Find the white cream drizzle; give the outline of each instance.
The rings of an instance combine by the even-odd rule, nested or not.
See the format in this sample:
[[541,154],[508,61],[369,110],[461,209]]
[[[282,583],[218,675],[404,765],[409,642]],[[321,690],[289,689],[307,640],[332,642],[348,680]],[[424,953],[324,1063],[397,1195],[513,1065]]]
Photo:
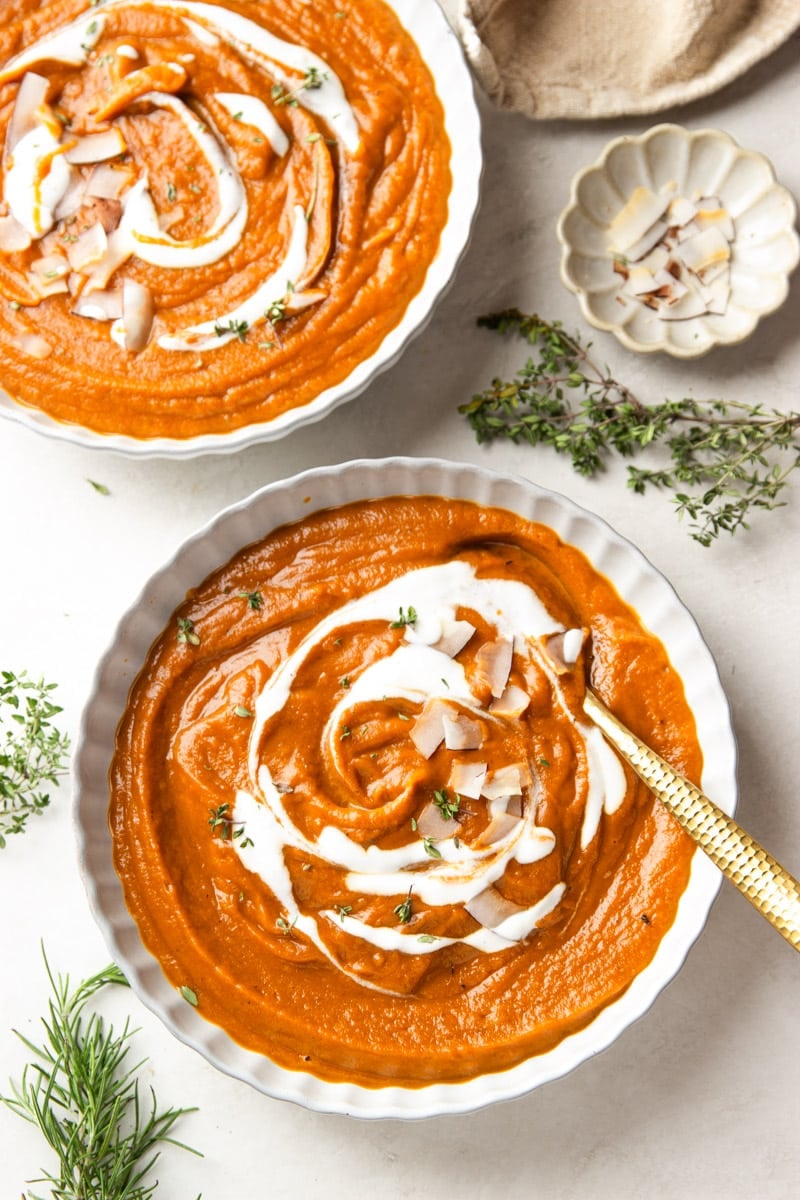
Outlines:
[[[279,38],[249,19],[222,7],[191,0],[109,0],[108,8],[147,6],[166,9],[213,34],[222,34],[248,62],[265,70],[291,91],[299,104],[327,123],[350,153],[356,153],[360,144],[360,136],[354,112],[348,101],[341,81],[326,61],[303,46]],[[306,76],[312,69],[321,80],[321,86],[314,88],[299,88],[296,74]]]
[[214,98],[236,119],[260,132],[279,156],[284,156],[288,151],[290,143],[288,137],[266,104],[257,97],[242,93],[225,93],[219,92],[214,94]]
[[237,334],[234,330],[243,323],[245,328],[263,323],[271,306],[283,300],[292,289],[294,280],[302,276],[307,260],[308,225],[303,207],[297,204],[293,212],[293,226],[287,252],[279,267],[239,306],[214,319],[189,327],[179,335],[162,335],[158,340],[160,347],[169,350],[196,351],[213,349],[232,340]]
[[[329,714],[323,734],[332,752],[345,713],[356,705],[391,698],[420,703],[432,697],[478,711],[486,721],[504,721],[483,709],[470,687],[462,664],[427,642],[432,633],[452,623],[457,606],[477,611],[503,637],[513,639],[518,652],[535,658],[538,666],[547,671],[562,709],[586,744],[587,796],[581,843],[584,849],[595,835],[603,811],[615,812],[626,795],[625,777],[617,757],[596,729],[575,722],[567,712],[556,673],[538,648],[540,638],[563,630],[528,586],[518,581],[478,577],[471,563],[459,561],[414,570],[324,616],[275,672],[256,699],[248,762],[251,788],[236,795],[233,820],[247,831],[247,838],[234,843],[244,865],[262,878],[298,929],[342,969],[326,948],[318,920],[299,910],[283,855],[288,846],[344,870],[346,885],[354,895],[389,897],[408,893],[428,907],[463,906],[500,880],[512,861],[528,864],[547,857],[557,845],[553,831],[535,824],[535,781],[519,820],[512,820],[506,833],[493,843],[470,845],[450,834],[434,842],[440,857],[431,858],[420,836],[392,849],[359,843],[335,826],[327,825],[315,840],[308,837],[291,821],[285,803],[285,790],[275,782],[269,764],[260,760],[265,725],[284,709],[304,661],[324,639],[357,623],[396,620],[399,609],[413,606],[429,628],[423,641],[416,626],[406,626],[407,638],[386,657],[367,666],[351,683]],[[508,947],[528,936],[561,899],[566,886],[560,881],[534,903],[505,919],[493,929],[481,928],[462,938],[420,936],[414,925],[374,926],[332,910],[321,913],[319,920],[340,925],[350,935],[382,950],[423,955],[459,942],[485,953]],[[489,809],[500,812],[505,803],[492,802]]]
[[54,212],[70,184],[71,169],[64,157],[65,148],[47,123],[39,122],[15,145],[5,177],[4,198],[12,215],[34,238],[43,237],[55,224]]
[[105,16],[100,12],[84,15],[67,25],[45,35],[20,53],[12,57],[0,71],[0,84],[17,78],[31,66],[46,61],[55,61],[77,66],[85,65],[91,51],[100,39],[105,28]]

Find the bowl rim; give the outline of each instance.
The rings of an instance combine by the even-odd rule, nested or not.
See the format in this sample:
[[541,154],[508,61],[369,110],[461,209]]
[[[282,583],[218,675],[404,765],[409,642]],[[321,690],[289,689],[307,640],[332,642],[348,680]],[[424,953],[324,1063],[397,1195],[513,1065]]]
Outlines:
[[438,0],[382,0],[390,6],[417,45],[432,76],[444,113],[444,121],[451,148],[450,165],[452,179],[447,218],[435,257],[430,261],[422,288],[413,296],[398,324],[391,328],[370,357],[359,362],[345,379],[320,393],[302,407],[290,409],[268,421],[243,425],[232,431],[181,438],[159,436],[145,439],[122,433],[102,433],[76,423],[55,420],[42,410],[13,398],[0,387],[0,416],[43,435],[92,450],[110,451],[133,459],[165,458],[183,460],[202,456],[233,453],[261,443],[275,441],[302,427],[316,423],[340,406],[362,394],[382,372],[392,367],[431,320],[436,308],[453,283],[459,266],[469,248],[479,208],[484,165],[481,138],[481,121],[474,82],[459,40]]
[[[583,317],[594,327],[613,334],[629,350],[647,354],[663,352],[678,358],[689,359],[702,357],[718,347],[739,344],[753,333],[760,320],[777,310],[784,302],[788,293],[788,280],[800,260],[800,240],[796,232],[797,204],[792,194],[778,179],[773,164],[762,152],[742,147],[728,132],[710,127],[690,129],[672,122],[662,122],[649,128],[640,134],[624,134],[611,139],[605,146],[596,160],[578,171],[571,181],[569,199],[557,222],[556,231],[561,250],[559,273],[563,285],[577,297]],[[659,341],[643,342],[632,336],[625,325],[605,320],[589,308],[589,290],[578,284],[570,273],[569,262],[573,247],[566,233],[566,224],[572,212],[581,209],[578,193],[583,180],[594,173],[603,174],[607,168],[609,158],[623,145],[648,143],[654,136],[668,134],[690,141],[712,138],[731,146],[738,158],[748,158],[766,168],[771,178],[771,187],[780,190],[786,202],[789,214],[786,229],[791,236],[794,252],[783,270],[784,287],[781,294],[774,301],[759,311],[752,326],[730,337],[718,336],[708,344],[698,348],[676,345],[666,336]]]
[[399,457],[361,460],[309,470],[270,484],[224,509],[184,541],[147,582],[122,617],[96,670],[82,716],[73,763],[73,826],[80,869],[91,910],[114,960],[119,963],[139,998],[174,1035],[222,1071],[277,1099],[289,1100],[311,1110],[374,1119],[412,1119],[471,1111],[520,1096],[565,1074],[606,1048],[647,1009],[679,969],[703,928],[722,877],[699,850],[693,857],[689,881],[675,920],[660,943],[654,959],[617,1000],[603,1009],[587,1027],[562,1040],[554,1049],[509,1069],[456,1083],[435,1083],[417,1088],[331,1083],[300,1071],[290,1071],[242,1047],[183,1001],[143,943],[122,898],[122,889],[111,860],[111,838],[107,823],[108,777],[115,731],[132,683],[151,644],[187,591],[247,544],[288,521],[353,500],[395,495],[443,495],[508,509],[549,525],[608,574],[606,562],[619,568],[614,583],[624,600],[640,591],[642,618],[658,634],[660,624],[673,630],[667,648],[683,678],[698,725],[704,756],[703,784],[728,813],[736,807],[736,749],[729,708],[714,659],[696,623],[670,583],[635,546],[596,515],[563,496],[516,475],[504,475],[467,463]]

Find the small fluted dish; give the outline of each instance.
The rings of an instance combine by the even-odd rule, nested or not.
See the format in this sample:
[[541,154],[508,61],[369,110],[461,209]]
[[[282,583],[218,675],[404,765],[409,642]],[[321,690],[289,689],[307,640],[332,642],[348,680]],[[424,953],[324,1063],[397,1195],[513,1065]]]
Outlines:
[[[690,131],[673,124],[659,124],[640,136],[624,136],[609,142],[599,160],[579,173],[573,181],[570,200],[558,223],[558,236],[562,247],[561,280],[577,297],[584,317],[594,326],[614,334],[628,349],[643,352],[662,351],[681,358],[698,357],[717,346],[739,343],[749,336],[763,317],[777,309],[788,296],[789,278],[800,257],[800,244],[795,228],[797,209],[791,193],[777,182],[773,167],[761,153],[741,148],[729,135],[714,129]],[[730,292],[723,313],[708,312],[680,320],[666,320],[648,306],[621,297],[621,277],[616,269],[611,227],[638,187],[657,192],[670,187],[681,198],[716,197],[733,222],[734,236],[730,244]]]

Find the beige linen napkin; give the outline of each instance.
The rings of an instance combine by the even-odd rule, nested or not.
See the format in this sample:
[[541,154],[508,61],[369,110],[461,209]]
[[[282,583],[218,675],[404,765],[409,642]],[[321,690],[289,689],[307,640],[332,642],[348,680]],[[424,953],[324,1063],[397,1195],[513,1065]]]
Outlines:
[[775,49],[800,26],[800,0],[459,0],[458,22],[465,50],[486,93],[502,108],[519,111],[536,118],[594,118],[653,112],[701,97],[725,85]]

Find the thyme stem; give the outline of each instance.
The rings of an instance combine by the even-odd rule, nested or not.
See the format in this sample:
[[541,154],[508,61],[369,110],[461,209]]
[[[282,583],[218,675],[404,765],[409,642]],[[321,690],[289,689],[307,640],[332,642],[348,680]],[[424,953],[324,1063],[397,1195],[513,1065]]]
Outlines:
[[679,517],[689,517],[691,537],[706,547],[721,534],[749,528],[748,519],[756,509],[771,510],[782,506],[791,473],[800,466],[800,411],[783,412],[737,401],[679,399],[646,406],[606,368],[601,368],[588,356],[591,346],[566,333],[560,324],[512,309],[480,318],[477,324],[504,334],[515,332],[537,350],[510,381],[494,380],[489,388],[458,408],[468,419],[480,443],[500,438],[546,446],[569,457],[576,472],[589,478],[599,473],[614,453],[629,457],[658,444],[668,463],[656,468],[628,467],[628,486],[639,495],[651,486],[671,493]]

